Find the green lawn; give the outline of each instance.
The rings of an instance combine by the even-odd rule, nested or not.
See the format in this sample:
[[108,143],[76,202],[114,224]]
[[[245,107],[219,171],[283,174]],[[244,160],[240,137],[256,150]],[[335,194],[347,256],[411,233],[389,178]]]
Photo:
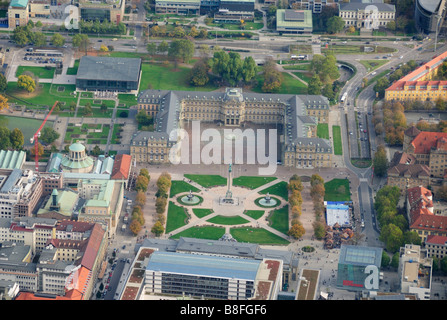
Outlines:
[[219,175],[209,175],[189,174],[185,174],[184,176],[188,179],[192,180],[193,181],[206,188],[217,186],[226,185],[227,183],[227,179]]
[[174,180],[171,182],[170,197],[173,197],[178,194],[181,193],[192,191],[193,192],[197,192],[201,191],[197,188],[182,180]]
[[327,123],[319,123],[317,126],[317,135],[319,138],[328,139],[329,139],[329,128]]
[[250,217],[257,220],[258,219],[262,217],[264,215],[265,211],[261,210],[247,210],[243,213]]
[[67,75],[77,75],[77,73],[79,65],[80,60],[78,59],[79,60],[75,60],[74,65],[73,67],[69,68],[67,68]]
[[208,215],[213,213],[214,211],[212,209],[198,208],[192,208],[193,212],[198,218],[202,218]]
[[334,152],[335,155],[342,155],[343,153],[342,145],[341,130],[340,126],[338,126],[334,125],[332,128],[333,132],[333,136]]
[[28,93],[21,89],[17,88],[17,82],[8,82],[6,91],[5,92],[8,97],[9,102],[13,102],[33,108],[41,106],[52,106],[57,101],[63,102],[67,108],[72,100],[76,103],[78,93],[73,95],[72,93],[76,90],[76,85],[55,85],[48,83],[43,83],[38,86],[34,92]]
[[287,234],[289,229],[288,216],[288,205],[285,206],[279,209],[272,211],[268,218],[270,222],[270,226],[275,229],[285,234]]
[[280,182],[260,191],[259,190],[259,194],[265,194],[269,193],[271,195],[276,195],[283,198],[283,199],[288,200],[288,183],[284,181],[282,181]]
[[137,98],[135,95],[131,94],[118,94],[119,104],[117,105],[121,108],[129,108],[132,106],[137,105]]
[[234,186],[238,186],[245,187],[251,189],[255,189],[276,179],[276,177],[271,177],[251,176],[241,176],[233,179],[233,184]]
[[359,60],[360,63],[365,66],[366,70],[369,72],[374,70],[378,68],[388,62],[390,61],[388,60]]
[[181,237],[185,237],[202,239],[213,240],[219,240],[225,233],[225,227],[203,226],[201,227],[192,227],[187,229],[172,236],[171,239],[178,239]]
[[32,73],[36,76],[41,79],[52,79],[54,75],[55,69],[55,67],[49,67],[25,66],[18,66],[16,73],[16,77],[17,77],[27,71]]
[[[10,130],[17,128],[21,130],[24,136],[24,146],[31,146],[30,139],[35,133],[38,129],[43,121],[34,119],[18,117],[0,115],[0,124],[2,127],[6,127]],[[44,127],[49,127],[53,128],[54,122],[52,121],[47,121]]]
[[327,201],[351,201],[350,192],[349,180],[347,179],[334,179],[325,183],[325,195],[324,200]]
[[288,245],[290,242],[262,228],[257,228],[242,227],[238,228],[231,228],[230,233],[233,237],[233,238],[239,242],[257,243],[263,245]]
[[309,83],[309,82],[311,79],[313,75],[312,73],[308,72],[293,72],[293,74],[297,76],[299,78],[307,83]]
[[156,64],[142,63],[142,73],[139,91],[142,91],[151,88],[151,89],[168,90],[191,91],[213,91],[219,88],[210,84],[201,87],[197,87],[190,85],[188,79],[190,68],[182,66],[175,68],[173,64],[168,64],[167,66]]
[[[307,86],[299,80],[287,73],[283,72],[282,74],[283,78],[282,84],[279,90],[274,93],[283,94],[307,94]],[[256,86],[252,88],[252,91],[259,93],[262,93],[262,87],[264,80],[262,74],[258,74],[255,78]]]
[[223,225],[235,225],[248,223],[249,221],[240,216],[236,215],[234,216],[216,216],[206,221],[208,222]]
[[185,225],[186,225],[187,215],[184,208],[176,205],[171,201],[170,201],[168,205],[168,211],[167,215],[166,228],[165,232],[168,233],[181,227]]

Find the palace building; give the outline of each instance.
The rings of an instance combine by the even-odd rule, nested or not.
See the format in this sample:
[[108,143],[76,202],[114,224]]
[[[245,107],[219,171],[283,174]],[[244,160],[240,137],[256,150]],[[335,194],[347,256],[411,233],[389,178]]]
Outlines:
[[131,155],[137,162],[162,163],[169,162],[169,150],[178,140],[170,138],[170,133],[177,129],[183,128],[186,123],[193,120],[234,128],[250,126],[275,126],[278,130],[280,144],[278,155],[278,160],[289,166],[300,168],[330,167],[331,163],[333,150],[329,141],[316,136],[317,123],[327,123],[329,115],[329,101],[324,96],[308,95],[299,95],[243,93],[241,88],[228,88],[223,92],[199,92],[156,90],[146,90],[140,93],[138,100],[138,110],[145,110],[147,114],[154,117],[154,132],[142,131],[135,134],[131,142]]

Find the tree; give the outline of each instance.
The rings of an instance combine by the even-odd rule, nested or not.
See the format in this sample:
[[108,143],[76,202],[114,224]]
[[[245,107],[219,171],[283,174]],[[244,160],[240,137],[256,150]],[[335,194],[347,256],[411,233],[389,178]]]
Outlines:
[[207,84],[209,80],[208,73],[208,67],[209,69],[207,62],[203,59],[199,59],[194,65],[190,72],[190,83],[194,85],[195,86],[203,86]]
[[88,35],[87,34],[83,34],[77,33],[79,34],[75,34],[72,39],[73,47],[77,48],[80,50],[86,51],[88,47],[89,43]]
[[160,43],[159,44],[157,50],[158,52],[163,53],[167,52],[169,48],[169,44],[164,40]]
[[101,45],[100,47],[100,51],[103,52],[108,52],[109,50],[109,48],[105,45]]
[[33,78],[27,75],[21,75],[18,77],[17,86],[19,88],[24,89],[30,93],[34,91],[36,87],[36,84]]
[[93,110],[90,104],[88,104],[90,103],[86,104],[84,108],[83,113],[86,116],[91,115],[93,112]]
[[9,107],[8,103],[8,99],[3,95],[0,94],[0,110],[8,109]]
[[106,113],[108,108],[106,103],[103,101],[100,106],[100,111],[101,109],[102,113]]
[[319,77],[316,75],[314,75],[310,80],[308,83],[307,93],[310,95],[320,95],[321,93],[322,82],[321,82]]
[[52,128],[50,127],[44,127],[41,132],[41,135],[40,140],[48,144],[50,144],[52,143],[60,137],[60,134]]
[[[44,149],[41,143],[39,141],[38,144],[38,156],[41,157],[44,153]],[[34,157],[35,155],[35,149],[34,145],[33,145],[30,150],[31,153]]]
[[145,204],[146,200],[146,196],[144,192],[140,190],[141,191],[138,191],[136,195],[135,200],[136,205],[137,205],[143,208]]
[[150,56],[151,55],[155,55],[155,54],[157,51],[157,47],[156,43],[152,42],[151,42],[149,43],[148,43],[146,48]]
[[338,33],[342,31],[345,25],[345,22],[341,17],[337,16],[332,16],[327,22],[327,32],[331,34]]
[[245,83],[247,83],[253,79],[256,75],[257,69],[257,65],[254,59],[250,56],[249,56],[244,59],[242,69],[242,76]]
[[136,191],[142,191],[146,193],[149,182],[148,178],[144,176],[138,176],[136,181],[135,188]]
[[21,150],[24,144],[24,136],[21,130],[17,128],[16,128],[11,131],[10,136],[11,147],[16,150]]
[[30,33],[29,38],[32,43],[37,47],[41,47],[45,46],[47,42],[46,40],[46,36],[44,33],[40,32],[32,32],[34,33]]
[[269,93],[278,91],[282,84],[283,79],[282,76],[281,72],[279,72],[276,68],[276,63],[272,60],[274,59],[267,59],[267,60],[264,66],[264,70],[263,74],[264,80],[263,85],[261,90],[264,92],[269,92]]
[[387,157],[385,149],[383,145],[380,145],[377,149],[377,150],[374,156],[373,162],[374,174],[379,177],[384,177],[387,171]]
[[194,53],[194,44],[192,41],[184,39],[179,39],[181,40],[174,40],[170,43],[168,51],[168,56],[175,60],[177,62],[176,63],[180,60],[186,63],[190,62],[189,61],[192,57]]
[[385,89],[387,89],[388,88],[390,84],[390,79],[389,81],[387,77],[383,77],[379,79],[378,79],[375,85],[374,86],[374,91],[378,93],[378,97],[380,98],[384,98],[385,94]]
[[6,77],[2,74],[0,72],[0,91],[3,92],[6,90],[7,86],[7,82]]
[[20,46],[24,46],[28,44],[30,41],[29,39],[27,30],[23,27],[16,27],[14,30],[13,37],[14,41]]
[[147,115],[146,111],[142,109],[143,110],[140,110],[136,116],[136,120],[139,125],[142,126],[147,126],[152,124],[153,123],[153,119],[152,116],[148,115]]
[[10,130],[6,127],[0,127],[0,150],[5,150],[10,148],[11,146],[10,134]]
[[145,176],[148,180],[149,182],[150,180],[150,175],[147,169],[145,168],[141,168],[143,169],[140,169],[139,175]]
[[158,198],[157,196],[155,203],[156,213],[160,214],[164,213],[167,203],[167,198],[163,197],[164,196],[159,196]]
[[398,251],[403,244],[403,234],[402,230],[393,224],[390,224],[383,226],[382,229],[379,239],[380,241],[384,242],[385,245],[387,250],[394,253]]
[[391,260],[388,254],[384,251],[382,251],[381,267],[384,268],[389,266]]
[[57,47],[62,47],[65,43],[65,39],[61,34],[57,33],[55,33],[51,38],[51,40],[50,40],[53,45]]
[[142,230],[142,226],[141,223],[137,220],[132,220],[131,224],[130,224],[129,228],[134,235],[136,235]]
[[163,234],[164,230],[164,228],[161,222],[160,221],[156,221],[151,229],[151,231],[154,235],[158,237]]
[[190,30],[189,35],[190,37],[195,38],[199,36],[199,32],[195,26],[192,26]]
[[300,239],[305,233],[305,230],[301,223],[299,223],[292,225],[292,226],[289,230],[288,234],[296,239]]

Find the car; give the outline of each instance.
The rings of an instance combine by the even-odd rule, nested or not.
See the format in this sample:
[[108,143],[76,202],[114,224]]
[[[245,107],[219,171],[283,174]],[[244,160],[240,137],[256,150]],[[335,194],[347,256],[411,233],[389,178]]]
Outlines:
[[368,133],[367,132],[366,128],[365,130],[363,130],[364,133]]
[[403,59],[403,56],[400,56],[400,59]]
[[363,218],[361,222],[361,227],[364,228],[365,226]]
[[350,135],[353,135],[353,132],[349,132]]

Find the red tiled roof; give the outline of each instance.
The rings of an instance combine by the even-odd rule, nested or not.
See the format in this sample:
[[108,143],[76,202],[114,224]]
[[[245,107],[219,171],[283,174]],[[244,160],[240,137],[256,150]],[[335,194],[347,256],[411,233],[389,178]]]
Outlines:
[[426,243],[442,245],[446,245],[447,241],[447,236],[433,235],[428,235],[426,241],[425,241]]
[[[424,132],[421,132],[415,137],[411,143],[414,147],[414,153],[417,154],[428,154],[432,148],[438,147],[438,141],[438,140],[442,138],[445,139],[447,138],[447,133],[441,132],[428,132],[422,131]],[[439,146],[443,148],[445,148],[444,143],[441,143]]]
[[430,61],[421,66],[401,79],[401,80],[405,81],[410,80],[416,80],[426,74],[423,72],[428,69],[433,69],[437,63],[441,62],[447,58],[447,51],[442,54],[441,54]]
[[447,81],[440,80],[438,81],[409,81],[399,80],[394,82],[391,86],[384,90],[387,91],[391,91],[404,90],[406,85],[407,86],[420,86],[424,85],[428,87],[429,86],[437,85],[438,86],[447,86]]
[[131,156],[126,154],[120,154],[115,156],[115,158],[111,176],[112,179],[127,179],[129,175],[131,164]]
[[[58,295],[53,296],[49,295],[41,295],[29,292],[19,292],[19,293],[15,299],[16,300],[51,300],[53,301],[58,300],[82,300],[82,294],[79,292],[66,292],[70,294],[63,296]],[[73,290],[71,291],[75,291],[77,290]]]
[[400,176],[404,176],[408,175],[415,178],[418,177],[429,177],[430,175],[430,170],[428,166],[419,164],[398,164],[388,169],[388,175],[390,175],[394,174]]

